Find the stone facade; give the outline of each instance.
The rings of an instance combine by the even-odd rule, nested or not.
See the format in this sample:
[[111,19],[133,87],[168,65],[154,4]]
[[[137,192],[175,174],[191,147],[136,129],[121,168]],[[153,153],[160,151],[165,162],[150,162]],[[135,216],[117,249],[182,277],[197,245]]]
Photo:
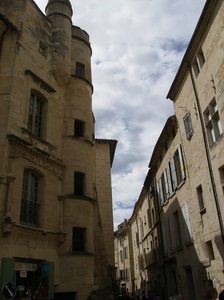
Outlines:
[[2,221],[2,233],[0,239],[1,276],[0,281],[1,287],[9,281],[15,283],[22,298],[29,292],[36,293],[40,299],[76,299],[82,300],[94,297],[98,299],[112,297],[113,291],[112,281],[114,264],[111,177],[111,169],[116,147],[117,140],[95,140],[94,121],[92,109],[92,98],[93,88],[91,74],[91,57],[92,51],[87,32],[72,24],[72,7],[69,0],[49,0],[46,4],[46,16],[42,13],[33,0],[3,0],[0,4],[0,130],[0,217]]
[[[133,254],[133,268],[138,269],[138,273],[133,275],[131,279],[135,284],[132,291],[140,295],[144,289],[152,289],[165,299],[173,299],[177,297],[185,299],[205,299],[206,288],[213,286],[219,292],[223,289],[224,255],[223,249],[224,241],[224,208],[223,203],[224,191],[223,187],[224,169],[224,142],[223,138],[224,122],[224,108],[223,93],[224,79],[223,75],[224,63],[224,42],[223,29],[224,1],[219,0],[206,2],[196,28],[177,73],[166,98],[173,101],[175,114],[168,119],[155,146],[149,165],[149,169],[145,183],[128,224],[132,233],[133,242],[129,249]],[[139,221],[147,215],[145,227]],[[148,197],[144,196],[144,189],[148,191]]]

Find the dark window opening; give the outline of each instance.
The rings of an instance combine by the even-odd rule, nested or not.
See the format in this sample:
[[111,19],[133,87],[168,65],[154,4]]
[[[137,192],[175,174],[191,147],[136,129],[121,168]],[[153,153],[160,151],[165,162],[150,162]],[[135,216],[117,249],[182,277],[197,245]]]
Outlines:
[[83,196],[84,194],[84,190],[85,178],[85,174],[80,172],[75,172],[74,175],[74,194],[77,195]]
[[75,120],[74,133],[75,136],[78,137],[84,137],[84,135],[85,123],[83,121]]
[[43,101],[36,95],[32,93],[31,92],[30,101],[29,111],[28,122],[28,130],[32,133],[38,137],[41,137],[42,131],[42,126],[43,108]]
[[77,252],[82,252],[86,251],[86,228],[73,227],[73,236],[72,251]]
[[78,62],[76,62],[76,76],[78,77],[85,78],[85,68],[84,64],[82,64]]
[[40,180],[38,176],[33,172],[25,169],[23,179],[22,195],[21,208],[20,217],[20,221],[21,223],[37,227],[39,224],[39,212],[40,202],[39,198],[40,188]]

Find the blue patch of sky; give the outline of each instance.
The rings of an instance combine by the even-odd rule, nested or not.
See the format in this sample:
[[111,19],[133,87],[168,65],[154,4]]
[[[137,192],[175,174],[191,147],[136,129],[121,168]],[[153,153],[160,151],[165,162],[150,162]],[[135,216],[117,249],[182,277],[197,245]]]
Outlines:
[[125,205],[124,203],[120,202],[116,202],[116,204],[119,208],[124,209],[133,209],[133,205]]
[[179,53],[185,51],[188,45],[189,44],[185,42],[172,39],[165,39],[163,38],[158,40],[159,43],[161,48],[166,51],[169,50],[169,51],[173,51],[173,50]]

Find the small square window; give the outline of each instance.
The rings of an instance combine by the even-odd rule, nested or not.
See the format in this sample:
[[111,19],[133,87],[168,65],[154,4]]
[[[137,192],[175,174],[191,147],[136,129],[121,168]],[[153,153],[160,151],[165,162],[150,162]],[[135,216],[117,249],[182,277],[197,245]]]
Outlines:
[[47,50],[47,46],[45,45],[41,42],[39,44],[39,51],[42,55],[46,57]]

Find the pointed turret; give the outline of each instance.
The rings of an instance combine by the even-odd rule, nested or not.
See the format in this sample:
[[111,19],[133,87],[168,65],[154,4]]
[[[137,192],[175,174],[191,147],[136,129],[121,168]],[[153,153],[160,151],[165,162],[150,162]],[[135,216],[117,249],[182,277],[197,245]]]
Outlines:
[[71,4],[69,0],[49,0],[45,10],[46,11],[46,15],[52,22],[52,71],[56,80],[60,85],[64,85],[68,83],[71,77],[71,37],[72,23],[71,19],[72,15],[72,8]]

